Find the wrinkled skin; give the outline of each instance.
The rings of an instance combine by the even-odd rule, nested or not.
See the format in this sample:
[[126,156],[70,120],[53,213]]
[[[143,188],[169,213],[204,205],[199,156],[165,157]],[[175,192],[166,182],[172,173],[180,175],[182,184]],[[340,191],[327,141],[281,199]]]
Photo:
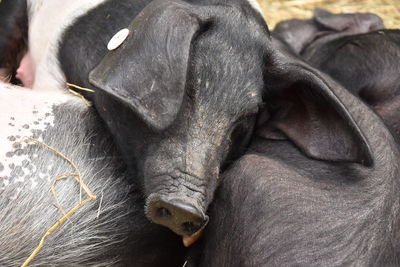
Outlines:
[[[210,220],[201,243],[196,244],[188,256],[188,266],[396,266],[400,265],[400,197],[398,193],[400,188],[400,152],[394,138],[381,119],[365,104],[327,76],[310,67],[310,71],[316,75],[308,77],[308,85],[313,84],[317,78],[330,89],[343,105],[363,134],[368,144],[372,162],[369,166],[351,163],[313,160],[296,147],[295,143],[280,133],[271,134],[269,117],[260,117],[257,128],[257,136],[252,141],[247,153],[233,164],[223,177],[209,212]],[[266,108],[272,118],[276,116],[274,109]],[[319,131],[319,138],[324,139],[327,132]],[[303,125],[296,117],[292,122]],[[313,104],[308,103],[309,110],[314,109]],[[321,87],[321,82],[313,85]],[[319,99],[316,104],[321,104]]]

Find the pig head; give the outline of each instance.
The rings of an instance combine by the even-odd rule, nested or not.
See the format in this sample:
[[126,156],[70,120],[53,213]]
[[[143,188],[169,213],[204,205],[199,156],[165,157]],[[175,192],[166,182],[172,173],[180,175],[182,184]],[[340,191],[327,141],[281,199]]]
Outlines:
[[126,161],[143,182],[144,193],[147,199],[146,212],[148,218],[156,223],[167,226],[179,235],[191,235],[203,227],[208,221],[206,210],[212,198],[223,163],[230,161],[246,147],[261,99],[261,92],[263,86],[261,64],[256,52],[248,55],[247,51],[257,51],[257,39],[261,34],[265,35],[266,28],[259,27],[256,31],[251,29],[257,20],[263,20],[249,5],[247,11],[252,17],[247,21],[246,14],[237,7],[229,6],[193,6],[181,1],[153,1],[135,18],[129,28],[130,34],[121,46],[108,54],[90,74],[90,82],[98,88],[94,97],[95,106],[109,127]]
[[337,14],[333,14],[327,10],[316,8],[312,19],[294,19],[283,21],[277,24],[273,32],[274,36],[285,43],[297,54],[303,54],[304,50],[307,49],[307,53],[310,53],[325,43],[343,36],[369,32],[375,30],[384,29],[384,25],[382,19],[377,15],[370,13],[359,13]]
[[[168,227],[179,235],[191,235],[203,227],[208,219],[206,211],[214,193],[219,175],[224,166],[242,152],[247,145],[260,106],[270,105],[280,115],[275,116],[271,125],[295,143],[304,153],[313,158],[326,160],[358,162],[368,165],[370,161],[367,144],[348,113],[328,90],[319,92],[319,86],[312,83],[316,78],[303,63],[280,58],[272,44],[267,27],[260,14],[246,2],[234,2],[230,5],[193,5],[180,1],[153,1],[137,16],[129,27],[130,34],[120,47],[108,53],[98,66],[90,74],[90,82],[97,87],[94,102],[98,111],[109,127],[126,161],[143,182],[147,217],[154,222]],[[330,137],[322,139],[319,136],[322,130]],[[310,93],[307,88],[318,88]]]

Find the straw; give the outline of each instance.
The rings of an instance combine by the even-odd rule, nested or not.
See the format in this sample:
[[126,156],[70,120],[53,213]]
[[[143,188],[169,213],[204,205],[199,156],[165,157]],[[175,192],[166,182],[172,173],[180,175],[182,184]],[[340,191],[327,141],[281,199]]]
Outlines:
[[[28,137],[24,137],[21,141],[15,143],[14,146],[16,146],[24,142],[28,143],[32,142],[41,145],[55,153],[61,157],[65,160],[75,169],[76,173],[68,173],[60,175],[53,179],[51,186],[51,190],[64,216],[60,219],[44,234],[35,250],[31,254],[21,266],[22,267],[28,266],[30,262],[34,259],[37,254],[43,247],[45,239],[75,213],[88,202],[92,200],[96,199],[96,195],[92,193],[85,183],[83,181],[79,170],[76,164],[72,160],[68,158],[62,153],[56,149],[36,139]],[[64,211],[59,204],[58,198],[55,189],[55,184],[59,181],[68,178],[72,177],[79,182],[80,186],[80,200],[77,205],[67,212]],[[82,188],[89,197],[83,200],[82,200]]]
[[387,28],[399,28],[400,22],[400,4],[399,0],[285,0],[258,0],[263,11],[264,16],[271,30],[280,21],[294,18],[303,19],[312,17],[314,8],[318,7],[327,9],[334,13],[365,12],[375,13],[382,18]]

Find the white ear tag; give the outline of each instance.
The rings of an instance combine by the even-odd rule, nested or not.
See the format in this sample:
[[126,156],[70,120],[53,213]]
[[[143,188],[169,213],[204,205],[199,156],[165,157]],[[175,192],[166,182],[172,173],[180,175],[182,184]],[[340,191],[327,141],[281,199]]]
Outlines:
[[111,50],[115,50],[117,48],[125,41],[129,34],[129,29],[125,28],[116,33],[111,39],[108,43],[107,48],[107,49],[111,51]]

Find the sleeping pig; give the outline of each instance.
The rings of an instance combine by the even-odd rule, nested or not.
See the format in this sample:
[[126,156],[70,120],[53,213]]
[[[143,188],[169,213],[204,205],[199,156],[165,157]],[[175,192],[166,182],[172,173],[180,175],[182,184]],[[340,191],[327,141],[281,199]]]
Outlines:
[[309,55],[306,50],[305,57],[311,64],[328,74],[339,82],[354,94],[363,100],[382,117],[385,123],[392,128],[396,136],[400,137],[400,30],[383,30],[369,33],[343,37],[325,43],[320,49]]
[[[29,49],[34,63],[35,75],[34,89],[39,90],[54,88],[64,89],[66,82],[94,89],[95,93],[85,93],[86,97],[91,100],[100,116],[105,122],[131,174],[141,185],[146,200],[145,213],[151,221],[166,226],[179,235],[188,236],[203,228],[208,220],[206,210],[213,196],[221,170],[246,148],[262,98],[264,83],[264,65],[259,56],[268,52],[265,40],[269,33],[255,1],[236,0],[228,2],[211,0],[193,1],[167,0],[103,1],[61,1],[28,1],[30,22],[29,29]],[[126,35],[116,34],[124,29]]]
[[[357,97],[325,74],[283,50],[268,61],[283,65],[279,70],[286,78],[286,83],[281,80],[269,81],[273,90],[268,91],[268,104],[259,119],[256,133],[247,152],[225,172],[209,211],[210,221],[206,228],[202,242],[195,245],[188,256],[187,266],[400,266],[400,151],[393,135],[379,116]],[[328,160],[324,157],[338,150],[345,154],[367,155],[366,161],[350,162]],[[299,147],[299,142],[308,142],[309,146],[320,152],[320,161],[313,158],[309,152]],[[363,137],[353,144],[344,136],[356,130]],[[342,123],[352,128],[342,127]]]
[[[399,77],[400,65],[400,30],[385,30],[381,19],[376,15],[370,13],[338,14],[331,14],[317,8],[314,17],[309,20],[298,20],[296,24],[294,20],[280,22],[274,30],[274,37],[282,41],[294,51],[300,53],[302,57],[314,66],[328,74],[339,82],[345,87],[372,107],[394,131],[396,135],[400,137],[400,97]],[[297,35],[308,38],[307,43],[300,39]],[[326,29],[333,29],[328,33]]]
[[286,45],[290,47],[293,52],[297,54],[311,53],[329,41],[340,37],[362,33],[365,33],[385,28],[382,19],[374,13],[353,13],[333,14],[329,11],[321,8],[316,8],[314,11],[314,16],[310,19],[291,19],[280,22],[276,25],[273,31],[273,36],[277,39],[283,41]]
[[[234,0],[229,2],[214,0],[190,1],[171,0],[139,1],[28,1],[30,54],[34,63],[35,75],[34,89],[65,88],[66,82],[95,89],[95,93],[86,93],[107,126],[131,174],[141,186],[146,200],[145,213],[151,221],[166,226],[179,235],[189,236],[203,228],[208,221],[207,208],[212,200],[220,172],[246,148],[260,107],[281,108],[279,130],[308,157],[320,160],[359,163],[367,166],[373,162],[363,133],[352,118],[353,114],[337,101],[331,99],[333,92],[316,81],[313,92],[334,105],[328,118],[321,112],[292,112],[283,110],[290,109],[292,91],[299,87],[299,95],[307,91],[310,74],[309,67],[300,61],[281,60],[279,56],[287,53],[272,44],[268,29],[254,1]],[[294,104],[294,108],[308,108],[308,102]],[[300,114],[304,115],[300,124],[293,120]],[[284,84],[289,84],[283,89],[278,89]]]
[[[21,266],[37,246],[43,235],[54,225],[72,208],[89,197],[72,175],[79,172],[84,183],[96,198],[89,201],[45,239],[43,246],[29,266],[181,266],[183,262],[184,248],[179,238],[166,228],[150,223],[144,215],[144,199],[140,187],[132,176],[127,174],[126,167],[116,150],[110,135],[95,111],[78,98],[58,92],[43,93],[0,84],[0,234],[0,266]],[[66,174],[70,175],[56,182],[57,178]],[[48,145],[64,155],[59,154],[44,145]],[[25,139],[26,137],[33,138],[43,143]],[[55,195],[50,191],[54,182]]]

